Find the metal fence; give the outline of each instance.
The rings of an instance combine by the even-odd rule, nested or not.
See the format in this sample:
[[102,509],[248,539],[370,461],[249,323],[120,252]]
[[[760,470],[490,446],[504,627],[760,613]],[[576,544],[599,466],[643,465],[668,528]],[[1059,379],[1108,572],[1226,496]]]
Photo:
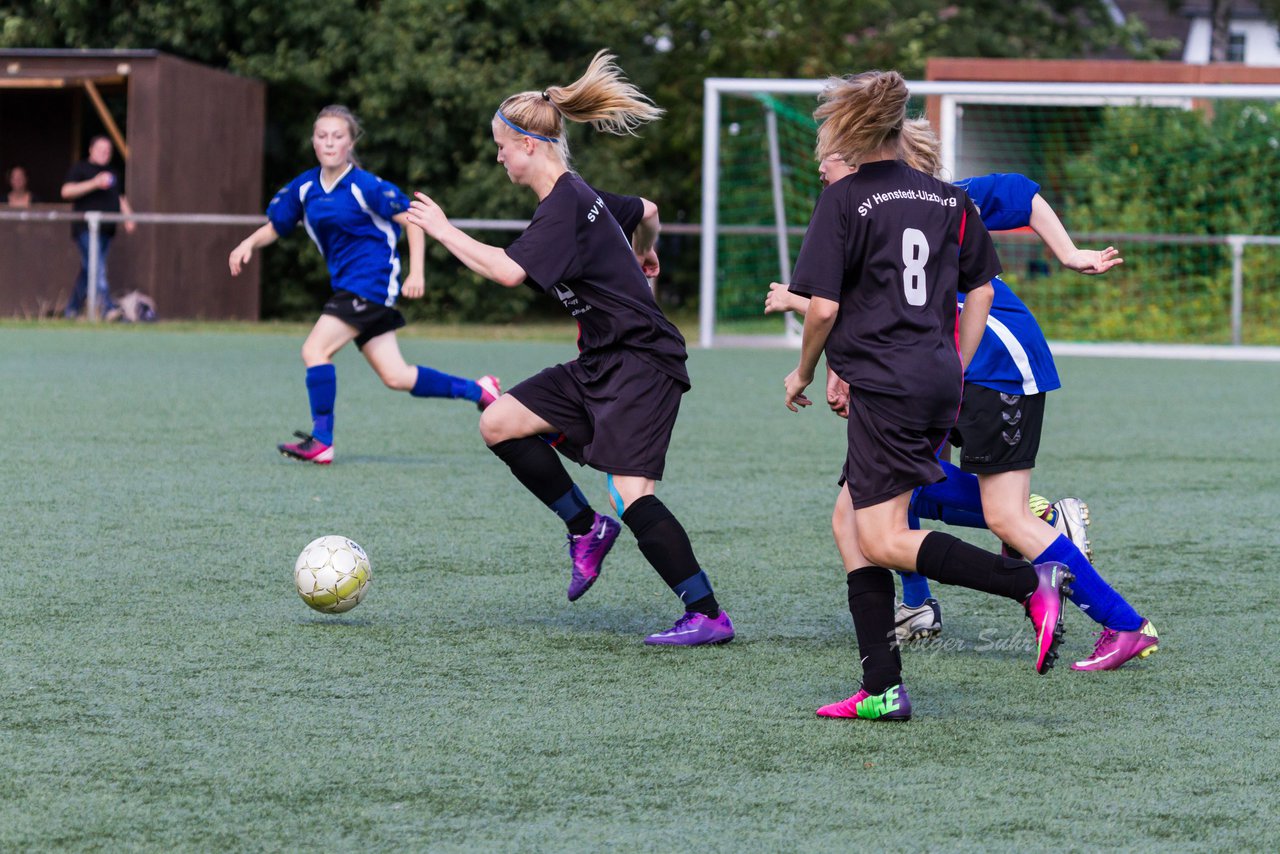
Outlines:
[[[1241,345],[1243,341],[1245,294],[1246,287],[1244,258],[1247,247],[1280,247],[1280,236],[1260,235],[1186,235],[1111,233],[1082,234],[1074,235],[1081,244],[1118,245],[1164,244],[1227,247],[1231,256],[1230,340],[1233,345]],[[127,221],[143,224],[186,225],[231,225],[257,227],[267,222],[263,215],[236,215],[197,213],[136,213],[127,216],[119,213],[0,209],[0,221],[41,222],[85,222],[91,235],[86,272],[90,283],[96,282],[99,264],[97,237],[104,223],[121,223]],[[520,232],[528,226],[529,221],[521,219],[454,219],[452,223],[463,230]],[[775,226],[742,226],[722,225],[717,230],[722,235],[753,235],[775,237],[778,231]],[[697,223],[664,224],[663,233],[698,236],[703,232]],[[90,286],[87,292],[87,317],[98,319],[97,288]],[[790,225],[785,232],[792,237],[804,235],[804,226]],[[1020,235],[1010,234],[1001,238],[1017,241]]]

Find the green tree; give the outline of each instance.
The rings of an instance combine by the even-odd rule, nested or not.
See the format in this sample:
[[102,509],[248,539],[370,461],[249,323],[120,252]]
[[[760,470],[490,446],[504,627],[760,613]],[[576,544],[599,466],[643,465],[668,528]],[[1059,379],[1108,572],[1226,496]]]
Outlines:
[[[519,218],[530,214],[534,201],[493,164],[489,122],[496,105],[509,93],[573,81],[597,48],[610,46],[631,78],[669,112],[635,139],[602,138],[585,127],[571,130],[576,168],[603,187],[645,195],[659,202],[666,220],[695,220],[699,207],[702,81],[707,76],[818,77],[872,68],[897,68],[909,77],[922,75],[928,56],[1068,57],[1085,55],[1118,43],[1144,57],[1141,33],[1112,23],[1102,0],[1072,3],[1049,0],[1011,4],[986,0],[962,5],[930,0],[561,0],[363,0],[314,0],[307,4],[193,0],[9,0],[0,35],[0,46],[158,49],[262,80],[269,85],[265,196],[312,161],[308,140],[312,118],[324,103],[348,103],[361,118],[367,131],[359,150],[366,166],[409,189],[426,189],[454,216]],[[263,308],[269,316],[308,315],[327,286],[317,255],[300,240],[265,253]],[[532,294],[453,284],[447,290],[431,289],[425,312],[465,317],[510,317],[524,310]],[[667,293],[677,297],[696,293],[696,259],[667,268]],[[437,249],[432,269],[456,270]],[[472,280],[449,274],[437,279],[452,283]]]

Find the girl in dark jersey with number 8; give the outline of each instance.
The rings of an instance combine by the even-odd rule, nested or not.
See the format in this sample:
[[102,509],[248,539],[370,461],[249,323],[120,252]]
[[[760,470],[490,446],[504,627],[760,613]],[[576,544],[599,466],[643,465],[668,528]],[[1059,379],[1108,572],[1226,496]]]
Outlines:
[[[1063,586],[1071,577],[1061,563],[1036,566],[983,551],[944,533],[910,530],[907,512],[913,489],[944,479],[935,454],[956,419],[961,400],[963,369],[981,341],[993,292],[990,281],[1002,271],[991,240],[966,192],[909,167],[896,158],[909,95],[903,78],[895,72],[870,72],[833,81],[823,93],[817,147],[819,161],[837,153],[857,171],[823,190],[792,274],[791,291],[809,297],[799,366],[785,379],[787,408],[810,405],[804,394],[824,348],[829,365],[850,387],[848,450],[843,472],[844,493],[853,508],[851,529],[834,529],[847,572],[848,600],[863,666],[861,691],[818,710],[819,716],[909,721],[912,705],[902,682],[901,661],[894,634],[894,584],[890,569],[918,572],[929,578],[1007,597],[1024,604],[1036,630],[1036,670],[1042,674],[1052,666],[1060,640]],[[966,310],[957,322],[957,291],[966,291]]]
[[734,629],[698,563],[685,530],[653,492],[664,470],[666,452],[683,393],[690,388],[684,339],[658,308],[647,278],[657,276],[657,207],[647,200],[596,191],[570,168],[564,121],[591,122],[597,129],[621,135],[659,117],[662,111],[622,76],[611,55],[600,51],[582,77],[572,84],[512,95],[501,104],[491,123],[498,158],[514,183],[531,188],[540,201],[528,229],[506,250],[476,241],[453,226],[435,201],[418,192],[408,218],[475,272],[509,288],[524,284],[559,299],[579,324],[579,358],[544,370],[514,387],[485,410],[480,423],[481,437],[518,480],[566,523],[571,554],[570,602],[582,596],[598,577],[603,560],[620,531],[619,523],[594,511],[544,436],[555,436],[555,446],[570,459],[607,473],[613,508],[635,536],[642,553],[682,602],[684,613],[670,629],[647,636],[647,644],[686,646],[723,643],[733,639]]

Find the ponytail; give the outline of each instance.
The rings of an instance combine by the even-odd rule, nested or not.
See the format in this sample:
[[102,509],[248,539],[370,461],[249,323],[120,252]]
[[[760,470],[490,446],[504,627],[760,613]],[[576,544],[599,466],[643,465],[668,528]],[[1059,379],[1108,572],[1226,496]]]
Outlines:
[[940,141],[927,119],[910,119],[904,123],[899,139],[899,157],[907,166],[935,177],[941,177],[942,170]]
[[591,123],[596,130],[617,135],[634,135],[638,127],[661,117],[664,111],[627,79],[614,61],[616,57],[602,49],[593,58],[586,72],[576,81],[566,86],[550,86],[542,91],[528,91],[509,96],[500,106],[496,117],[516,132],[553,145],[565,163],[569,164],[569,151],[563,122]]

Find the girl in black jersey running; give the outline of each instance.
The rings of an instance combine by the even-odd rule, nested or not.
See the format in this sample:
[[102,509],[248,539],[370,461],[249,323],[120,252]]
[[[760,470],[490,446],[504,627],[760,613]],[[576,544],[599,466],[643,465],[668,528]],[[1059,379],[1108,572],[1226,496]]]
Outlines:
[[565,122],[591,122],[597,129],[621,135],[659,117],[662,111],[623,77],[612,56],[601,50],[580,79],[569,85],[513,94],[502,103],[491,122],[497,157],[513,182],[534,191],[539,203],[528,229],[506,250],[476,241],[453,226],[435,201],[420,192],[411,206],[409,218],[475,272],[508,287],[524,284],[559,299],[579,324],[579,359],[547,369],[512,388],[483,413],[479,428],[488,447],[509,466],[518,480],[567,524],[572,566],[567,598],[575,601],[597,580],[603,560],[620,531],[619,523],[594,511],[543,435],[557,435],[556,446],[566,457],[607,473],[613,508],[636,537],[642,553],[681,600],[684,612],[671,629],[647,636],[646,644],[687,646],[728,642],[735,634],[727,613],[721,610],[682,526],[653,492],[664,470],[666,452],[683,393],[689,389],[684,339],[658,308],[647,279],[660,271],[655,246],[658,227],[657,207],[647,200],[596,191],[570,168]]
[[[981,339],[992,297],[991,281],[1001,269],[989,236],[965,191],[913,169],[897,159],[909,93],[897,72],[869,72],[831,82],[815,115],[820,121],[817,149],[819,161],[837,153],[855,172],[823,190],[793,272],[791,290],[809,298],[799,365],[786,379],[786,405],[794,411],[811,403],[803,394],[813,377],[818,358],[825,350],[830,367],[850,386],[849,448],[843,473],[844,485],[832,526],[847,571],[848,597],[863,665],[862,689],[848,699],[818,709],[819,716],[908,721],[912,706],[901,681],[901,662],[894,635],[894,584],[889,568],[919,572],[927,577],[1023,601],[1037,631],[1037,672],[1051,667],[1061,635],[1061,596],[1068,574],[1061,564],[1032,565],[985,552],[941,532],[911,531],[906,513],[913,489],[943,479],[934,453],[957,418],[964,367]],[[967,291],[966,310],[957,322],[957,290]]]

